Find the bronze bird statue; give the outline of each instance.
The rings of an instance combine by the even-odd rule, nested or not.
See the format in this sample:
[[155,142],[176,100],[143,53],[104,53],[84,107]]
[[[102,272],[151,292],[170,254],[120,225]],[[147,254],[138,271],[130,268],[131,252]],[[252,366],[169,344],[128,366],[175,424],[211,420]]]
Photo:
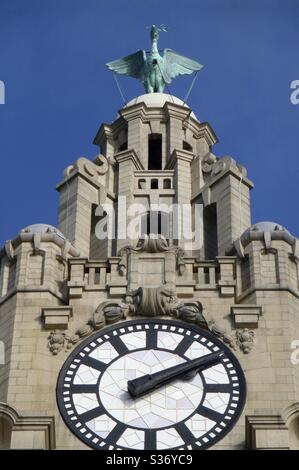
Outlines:
[[154,92],[163,93],[166,84],[170,84],[173,78],[177,77],[178,75],[191,74],[202,69],[203,66],[197,62],[182,55],[168,48],[164,49],[162,57],[160,54],[158,48],[159,31],[167,32],[165,25],[157,26],[153,25],[150,32],[151,40],[151,50],[148,54],[145,50],[140,50],[123,58],[107,63],[106,66],[115,73],[129,76],[137,79],[143,83],[146,93],[152,93]]

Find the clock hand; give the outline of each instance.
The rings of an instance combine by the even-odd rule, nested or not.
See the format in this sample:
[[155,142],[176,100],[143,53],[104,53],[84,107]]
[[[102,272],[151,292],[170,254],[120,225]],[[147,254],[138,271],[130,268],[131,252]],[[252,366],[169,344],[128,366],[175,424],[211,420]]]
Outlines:
[[224,353],[220,352],[215,352],[195,359],[152,374],[148,374],[127,382],[127,388],[129,393],[136,398],[143,394],[159,387],[179,377],[190,374],[190,377],[195,375],[189,373],[196,370],[196,373],[209,367],[219,362],[219,358]]

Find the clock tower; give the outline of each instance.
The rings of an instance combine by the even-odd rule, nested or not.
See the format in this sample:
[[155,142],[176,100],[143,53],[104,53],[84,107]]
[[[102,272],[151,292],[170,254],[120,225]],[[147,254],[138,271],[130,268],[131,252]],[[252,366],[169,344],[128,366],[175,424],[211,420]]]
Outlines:
[[[174,95],[154,91],[136,97],[121,108],[113,122],[101,125],[93,141],[98,148],[96,158],[81,157],[65,169],[57,188],[60,196],[58,229],[43,223],[26,226],[1,248],[0,305],[0,336],[5,353],[0,369],[0,447],[14,449],[199,449],[299,449],[298,367],[293,346],[299,334],[298,241],[287,229],[274,222],[251,223],[250,214],[250,192],[253,186],[245,168],[232,156],[218,156],[213,152],[217,137],[211,125],[200,120],[194,103],[194,110]],[[141,381],[146,391],[132,393]]]

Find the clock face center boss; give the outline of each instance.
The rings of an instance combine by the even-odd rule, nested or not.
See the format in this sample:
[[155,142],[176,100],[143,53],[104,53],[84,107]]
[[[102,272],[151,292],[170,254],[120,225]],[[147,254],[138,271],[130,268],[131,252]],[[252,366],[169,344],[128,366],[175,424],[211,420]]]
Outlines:
[[57,402],[65,423],[77,437],[94,449],[127,449],[152,450],[175,449],[206,449],[225,436],[237,421],[244,406],[246,390],[244,375],[236,358],[224,344],[208,332],[196,326],[172,320],[136,320],[118,324],[103,330],[79,345],[70,355],[60,373],[57,386]]

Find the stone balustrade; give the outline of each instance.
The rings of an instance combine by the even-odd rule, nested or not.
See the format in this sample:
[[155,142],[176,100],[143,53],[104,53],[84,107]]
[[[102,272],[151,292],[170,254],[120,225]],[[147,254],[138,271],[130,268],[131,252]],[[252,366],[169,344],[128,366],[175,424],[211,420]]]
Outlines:
[[[121,258],[119,257],[108,258],[108,261],[89,261],[84,258],[70,259],[69,262],[70,275],[68,283],[70,297],[82,296],[82,290],[104,290],[108,287],[111,295],[124,294],[128,283],[127,276],[120,272],[118,264]],[[204,289],[219,290],[222,296],[231,296],[235,295],[236,280],[236,271],[235,269],[236,257],[219,257],[215,260],[211,261],[199,261],[192,258],[185,258],[185,268],[182,277],[177,272],[177,286],[182,295],[186,289],[191,291]]]

